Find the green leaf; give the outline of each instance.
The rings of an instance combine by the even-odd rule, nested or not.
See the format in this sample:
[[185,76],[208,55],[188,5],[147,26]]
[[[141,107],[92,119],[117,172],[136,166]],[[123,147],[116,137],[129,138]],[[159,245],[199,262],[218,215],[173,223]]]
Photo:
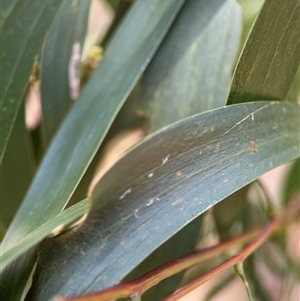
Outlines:
[[1,300],[17,300],[17,296],[22,296],[28,281],[34,264],[36,259],[36,247],[39,242],[47,237],[50,233],[63,230],[62,229],[77,220],[87,212],[88,206],[87,200],[84,200],[67,209],[56,216],[19,241],[15,246],[0,257],[1,263],[1,271],[0,294]]
[[1,127],[0,131],[1,135],[0,152],[0,162],[1,162],[22,100],[26,89],[34,62],[41,48],[46,34],[63,0],[42,1],[38,0],[5,0],[1,2],[1,19],[0,23],[1,41],[0,59],[1,61],[1,69],[0,120]]
[[298,159],[294,161],[289,170],[284,182],[285,182],[285,184],[283,190],[283,199],[284,203],[288,203],[291,199],[296,193],[300,193],[300,158],[298,158]]
[[10,249],[6,252],[2,253],[1,260],[1,270],[3,269],[11,262],[20,255],[41,241],[54,231],[54,230],[62,228],[78,219],[86,213],[88,208],[88,203],[86,199],[61,212],[43,224],[34,231],[29,234],[21,239]]
[[242,24],[242,13],[235,1],[229,0],[225,1],[221,0],[195,0],[186,2],[176,19],[170,31],[164,40],[153,60],[149,65],[141,82],[141,101],[142,109],[149,115],[151,131],[156,130],[166,125],[189,116],[225,105],[227,100]]
[[154,1],[140,0],[134,4],[132,8],[115,34],[108,47],[101,63],[83,90],[79,98],[70,111],[52,142],[21,207],[7,232],[2,245],[4,252],[15,245],[18,241],[59,213],[65,206],[92,159],[120,108],[149,61],[182,4],[183,0]]
[[34,270],[35,266],[36,258],[36,251],[37,247],[35,246],[28,250],[19,257],[9,264],[9,266],[1,272],[0,277],[0,299],[7,301],[23,301],[26,294],[30,285],[31,275]]
[[0,166],[0,175],[1,191],[0,198],[1,218],[1,222],[7,229],[24,197],[32,179],[36,168],[36,164],[34,161],[33,149],[28,131],[25,125],[25,118],[24,101],[23,101],[15,121],[11,135],[7,146],[7,150],[4,155],[2,163]]
[[294,101],[299,103],[300,99],[300,84],[299,86],[300,80],[300,68],[299,68],[295,77],[290,87],[289,91],[287,95],[287,99]]
[[266,100],[272,100],[276,99],[280,100],[285,99],[299,66],[299,1],[293,0],[290,1],[282,0],[275,1],[271,0],[266,0],[258,16],[246,43],[236,68],[231,88],[228,104],[255,101],[263,99]]
[[[67,0],[62,5],[51,28],[44,45],[41,57],[41,97],[42,103],[43,127],[44,141],[46,145],[48,144],[59,125],[72,103],[70,92],[70,81],[74,85],[73,90],[73,100],[77,100],[76,93],[79,93],[80,83],[75,81],[80,79],[80,61],[86,30],[89,13],[90,4],[90,0],[81,0],[76,2],[72,0]],[[76,83],[78,86],[78,91],[76,88]]]
[[[121,159],[100,179],[92,194],[93,206],[88,218],[76,229],[44,242],[39,250],[39,261],[31,289],[27,300],[47,300],[55,294],[66,296],[75,295],[94,291],[116,284],[154,250],[195,218],[232,193],[251,182],[264,173],[275,167],[299,156],[300,138],[297,126],[300,109],[296,104],[285,102],[258,102],[225,107],[191,117],[170,126],[150,137],[134,148]],[[50,265],[53,260],[58,260],[56,267]]]

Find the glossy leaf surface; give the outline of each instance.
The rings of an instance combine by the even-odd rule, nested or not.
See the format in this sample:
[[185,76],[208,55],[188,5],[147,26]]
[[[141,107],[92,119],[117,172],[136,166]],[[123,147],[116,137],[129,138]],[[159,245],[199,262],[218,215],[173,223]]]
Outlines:
[[[28,300],[47,300],[57,293],[66,296],[82,294],[113,285],[118,282],[150,253],[187,224],[218,202],[271,169],[299,156],[299,132],[296,126],[299,116],[299,107],[293,103],[258,102],[225,107],[191,117],[168,127],[150,137],[129,152],[108,171],[98,183],[93,192],[93,207],[88,217],[80,227],[43,243],[39,251],[39,262],[33,285],[28,296]],[[54,259],[57,263],[55,267],[50,264]]]

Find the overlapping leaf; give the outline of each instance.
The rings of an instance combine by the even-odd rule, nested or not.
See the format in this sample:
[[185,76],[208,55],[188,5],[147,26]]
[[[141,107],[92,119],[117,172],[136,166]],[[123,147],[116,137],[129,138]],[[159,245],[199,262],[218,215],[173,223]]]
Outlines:
[[[43,239],[47,237],[49,233],[57,231],[58,232],[62,230],[64,225],[68,225],[77,220],[87,212],[88,206],[87,200],[84,200],[79,203],[63,211],[19,241],[10,251],[1,256],[1,271],[0,294],[1,300],[18,300],[18,297],[22,295],[28,281],[28,274],[32,270],[36,255],[36,245]],[[20,253],[22,256],[18,257]]]
[[[149,118],[151,132],[186,117],[222,106],[226,104],[230,84],[238,45],[242,22],[242,13],[235,1],[211,0],[190,0],[186,1],[163,42],[146,70],[139,87],[141,103],[141,108]],[[127,277],[130,279],[134,279],[159,265],[188,253],[194,249],[198,239],[201,222],[201,217],[187,226],[152,254]],[[173,292],[178,286],[183,277],[183,273],[179,273],[153,288],[143,296],[143,300],[161,299]]]
[[[157,247],[206,210],[235,191],[244,186],[272,168],[299,156],[300,133],[296,127],[299,116],[299,107],[293,103],[258,102],[222,108],[191,117],[181,122],[176,123],[147,139],[127,154],[106,173],[93,190],[93,208],[85,222],[79,228],[47,241],[41,245],[38,266],[28,300],[47,300],[57,293],[67,296],[91,292],[117,283]],[[56,265],[51,264],[55,259]]]
[[1,107],[0,122],[1,126],[0,131],[1,135],[0,148],[0,161],[1,161],[21,103],[26,89],[34,62],[42,46],[46,34],[60,6],[63,1],[59,0],[48,1],[32,0],[5,0],[1,2],[1,21],[0,25],[1,37],[1,50],[0,54],[1,66],[1,92],[0,99]]
[[254,101],[263,99],[268,100],[281,100],[285,98],[298,69],[300,60],[299,49],[300,42],[299,37],[299,20],[300,6],[299,1],[293,0],[290,1],[282,0],[275,1],[271,0],[266,0],[257,18],[244,48],[236,69],[233,80],[228,104]]
[[65,120],[62,126],[53,141],[40,167],[24,201],[5,237],[2,246],[4,252],[15,245],[18,241],[59,213],[64,207],[78,183],[108,130],[114,118],[134,85],[145,68],[184,0],[152,1],[141,0],[135,4],[114,36],[99,67],[95,72]]
[[78,219],[86,213],[88,208],[88,204],[87,200],[85,200],[69,208],[58,214],[35,230],[28,235],[18,241],[13,248],[11,248],[9,252],[4,253],[1,257],[1,269],[4,269],[7,264],[9,263],[19,255],[27,250],[32,246],[35,245],[43,239],[47,237],[53,231],[58,228],[62,228],[63,230],[63,225],[67,225],[73,222]]
[[72,0],[66,0],[63,4],[51,28],[44,45],[41,57],[41,65],[40,69],[41,75],[41,97],[42,103],[43,125],[44,143],[48,144],[59,125],[72,103],[71,94],[73,94],[73,100],[77,100],[80,87],[80,61],[83,44],[85,38],[90,4],[90,0],[81,0],[76,2]]
[[[195,1],[191,0],[186,2],[168,34],[159,49],[153,60],[149,65],[141,82],[141,106],[150,119],[151,131],[159,129],[163,126],[195,114],[223,106],[227,99],[242,25],[242,13],[235,1],[207,0]],[[198,99],[201,94],[201,100]]]

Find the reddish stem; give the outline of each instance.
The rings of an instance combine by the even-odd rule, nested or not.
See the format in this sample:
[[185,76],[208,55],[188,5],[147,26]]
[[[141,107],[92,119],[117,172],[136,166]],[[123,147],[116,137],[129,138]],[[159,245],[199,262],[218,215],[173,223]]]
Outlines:
[[299,204],[291,204],[286,210],[272,219],[260,232],[255,239],[244,248],[241,252],[225,261],[202,276],[192,282],[181,288],[171,295],[162,300],[165,301],[174,301],[179,299],[200,286],[209,280],[222,272],[227,269],[237,264],[242,262],[257,249],[275,232],[279,229],[285,217],[299,210]]
[[146,291],[161,281],[183,270],[219,255],[233,248],[241,245],[254,238],[254,240],[239,253],[225,261],[202,276],[178,290],[175,293],[164,299],[166,301],[177,300],[225,270],[244,260],[260,246],[275,232],[279,230],[284,218],[299,210],[299,203],[294,204],[290,204],[284,211],[273,218],[265,227],[253,229],[237,237],[228,240],[214,246],[202,249],[194,252],[188,255],[171,261],[147,273],[143,276],[133,281],[119,284],[110,288],[105,289],[98,292],[80,296],[67,298],[57,297],[53,301],[109,301],[113,299],[135,296],[140,296]]

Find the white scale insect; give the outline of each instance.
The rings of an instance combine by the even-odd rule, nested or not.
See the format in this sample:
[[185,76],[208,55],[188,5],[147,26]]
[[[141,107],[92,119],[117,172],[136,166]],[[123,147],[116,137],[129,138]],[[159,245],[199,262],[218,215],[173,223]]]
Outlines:
[[69,62],[68,71],[70,94],[71,99],[74,101],[79,97],[80,91],[80,79],[79,70],[81,55],[81,46],[79,42],[75,42],[73,45],[72,49],[72,53]]
[[131,191],[131,188],[127,189],[119,198],[120,200],[124,199],[127,195],[131,193],[132,189]]

